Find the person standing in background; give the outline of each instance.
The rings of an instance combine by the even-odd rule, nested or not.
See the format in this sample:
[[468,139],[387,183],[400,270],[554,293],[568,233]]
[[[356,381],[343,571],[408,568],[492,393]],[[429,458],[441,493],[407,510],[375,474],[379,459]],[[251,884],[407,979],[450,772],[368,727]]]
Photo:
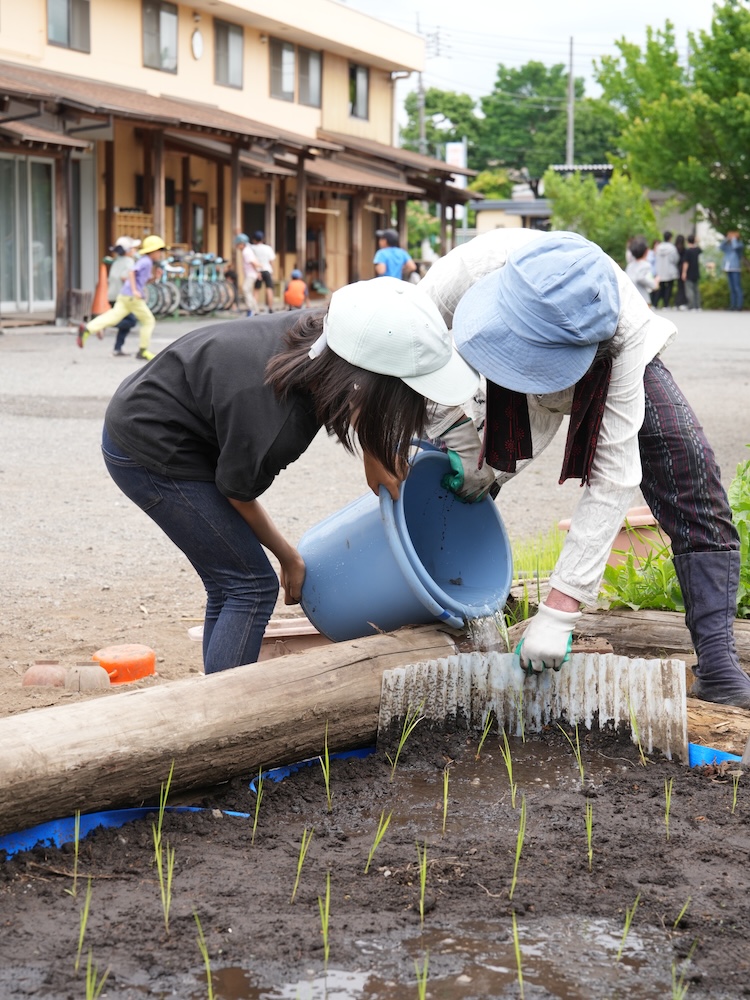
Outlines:
[[699,260],[702,250],[697,242],[695,233],[691,233],[687,239],[687,246],[685,252],[685,257],[682,267],[682,276],[685,286],[688,308],[689,310],[701,310],[701,300],[699,284],[700,278],[700,271]]
[[678,264],[678,270],[677,287],[675,301],[675,308],[682,310],[687,309],[687,299],[683,276],[686,248],[686,243],[685,238],[682,234],[678,234],[675,238],[675,248],[677,249],[679,257]]
[[734,311],[741,311],[744,303],[744,297],[741,282],[741,273],[744,245],[737,230],[728,230],[724,239],[719,246],[724,255],[723,269],[727,277],[729,286],[730,300],[729,310]]
[[373,259],[376,277],[385,276],[408,280],[411,275],[417,271],[416,265],[408,252],[400,247],[398,233],[394,228],[376,231],[379,247]]
[[264,231],[256,231],[252,240],[252,249],[258,262],[259,275],[255,283],[255,288],[259,289],[264,286],[266,290],[265,295],[268,312],[272,314],[274,303],[273,274],[273,262],[276,258],[275,252],[271,246],[264,242]]
[[258,311],[258,305],[255,293],[256,284],[260,273],[260,265],[248,236],[241,232],[235,238],[235,246],[241,251],[243,279],[242,287],[247,317],[251,316]]
[[645,301],[651,306],[652,295],[658,288],[658,280],[653,276],[651,267],[648,261],[648,245],[644,237],[636,237],[630,242],[629,249],[632,260],[627,265],[626,274],[634,284]]
[[663,235],[663,241],[658,244],[655,249],[656,263],[656,276],[660,282],[655,305],[661,302],[665,308],[669,308],[675,281],[680,277],[678,268],[679,260],[679,252],[671,240],[673,234],[669,231],[665,231]]

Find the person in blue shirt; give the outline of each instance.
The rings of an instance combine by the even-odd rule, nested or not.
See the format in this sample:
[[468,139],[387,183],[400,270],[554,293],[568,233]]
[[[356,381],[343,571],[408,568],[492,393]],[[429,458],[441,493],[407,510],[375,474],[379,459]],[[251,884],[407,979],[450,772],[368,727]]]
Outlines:
[[408,280],[412,274],[417,272],[416,265],[409,253],[399,246],[399,235],[395,229],[376,230],[379,248],[374,257],[375,275],[393,277]]
[[741,311],[744,303],[741,276],[744,245],[737,230],[728,230],[724,239],[718,247],[724,253],[723,270],[727,277],[730,295],[730,311]]

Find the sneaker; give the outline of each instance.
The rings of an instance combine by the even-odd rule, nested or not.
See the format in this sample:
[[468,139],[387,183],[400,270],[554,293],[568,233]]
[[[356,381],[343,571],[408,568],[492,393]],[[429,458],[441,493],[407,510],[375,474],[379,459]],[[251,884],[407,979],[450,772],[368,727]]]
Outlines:
[[78,330],[76,342],[79,348],[83,348],[87,339],[90,335],[85,323],[79,323]]
[[113,356],[116,357],[122,357],[129,356],[128,352],[123,351],[118,349],[113,351]]
[[148,361],[152,360],[155,356],[153,353],[146,349],[140,348],[136,355],[136,359]]

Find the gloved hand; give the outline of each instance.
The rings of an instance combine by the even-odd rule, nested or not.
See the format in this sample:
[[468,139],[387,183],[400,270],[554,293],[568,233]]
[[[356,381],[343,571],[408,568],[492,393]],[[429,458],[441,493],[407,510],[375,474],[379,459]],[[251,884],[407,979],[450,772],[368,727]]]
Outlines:
[[568,612],[557,610],[542,603],[526,630],[517,650],[521,660],[521,666],[528,673],[551,669],[559,671],[562,665],[568,658],[572,642],[572,632],[582,613],[580,611]]
[[479,470],[478,465],[481,452],[481,441],[472,420],[467,417],[439,435],[448,449],[447,453],[451,463],[452,472],[445,475],[441,484],[467,503],[480,501],[494,484],[496,475],[494,470],[486,464]]

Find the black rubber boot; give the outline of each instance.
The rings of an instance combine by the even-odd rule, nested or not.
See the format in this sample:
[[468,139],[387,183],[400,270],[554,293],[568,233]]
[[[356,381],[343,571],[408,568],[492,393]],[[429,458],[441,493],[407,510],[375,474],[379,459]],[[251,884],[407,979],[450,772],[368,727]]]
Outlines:
[[706,701],[750,709],[750,679],[740,666],[733,632],[740,567],[740,554],[737,550],[688,553],[674,557],[675,570],[681,586],[686,612],[685,618],[698,659],[694,672],[697,677],[690,694]]

